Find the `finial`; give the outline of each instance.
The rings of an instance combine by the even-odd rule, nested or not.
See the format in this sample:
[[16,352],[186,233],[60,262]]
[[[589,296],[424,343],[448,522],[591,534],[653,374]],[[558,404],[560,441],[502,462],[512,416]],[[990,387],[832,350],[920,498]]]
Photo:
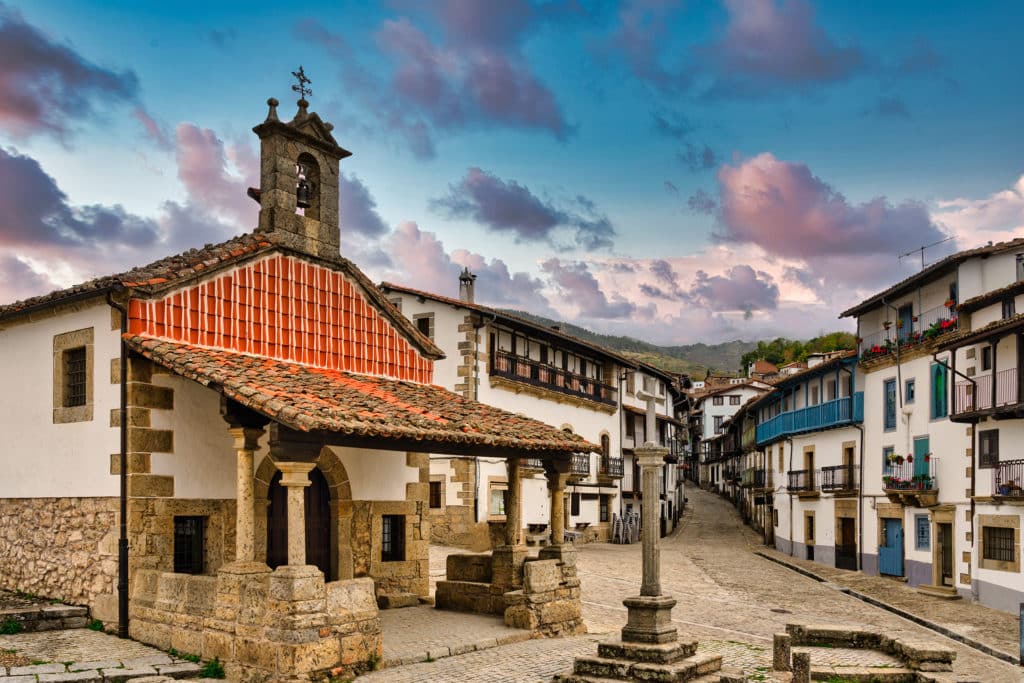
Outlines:
[[298,81],[298,85],[292,85],[292,90],[300,94],[300,108],[305,101],[305,107],[309,105],[305,100],[307,95],[310,96],[314,93],[306,86],[312,82],[305,74],[303,67],[300,65],[298,72],[292,72],[292,74]]
[[277,106],[279,105],[279,101],[275,98],[272,97],[267,100],[267,104],[269,107],[268,115],[266,121],[278,121]]

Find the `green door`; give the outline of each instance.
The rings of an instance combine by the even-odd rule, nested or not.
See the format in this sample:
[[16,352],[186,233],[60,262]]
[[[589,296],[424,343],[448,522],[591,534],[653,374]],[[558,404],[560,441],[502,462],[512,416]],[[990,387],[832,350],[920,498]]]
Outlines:
[[926,459],[926,455],[930,453],[929,442],[929,437],[918,437],[914,439],[914,463],[913,472],[914,476],[922,476],[927,477],[929,473],[929,463]]

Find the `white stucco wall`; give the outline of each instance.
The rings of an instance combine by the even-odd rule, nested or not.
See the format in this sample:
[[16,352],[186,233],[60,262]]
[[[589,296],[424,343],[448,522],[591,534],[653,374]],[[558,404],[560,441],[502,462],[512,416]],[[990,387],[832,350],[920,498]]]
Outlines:
[[353,500],[390,501],[406,501],[406,484],[419,482],[419,469],[406,465],[406,452],[342,447],[331,447],[347,470]]
[[[32,322],[9,323],[0,330],[0,383],[5,389],[0,394],[0,412],[4,434],[3,447],[0,451],[0,498],[117,496],[119,491],[118,477],[110,475],[110,454],[119,451],[119,429],[110,427],[110,410],[119,407],[119,385],[110,383],[110,362],[119,356],[119,329],[112,331],[110,309],[105,303],[83,304],[80,310],[70,311]],[[53,336],[90,327],[94,329],[93,370],[93,417],[92,421],[53,424]]]

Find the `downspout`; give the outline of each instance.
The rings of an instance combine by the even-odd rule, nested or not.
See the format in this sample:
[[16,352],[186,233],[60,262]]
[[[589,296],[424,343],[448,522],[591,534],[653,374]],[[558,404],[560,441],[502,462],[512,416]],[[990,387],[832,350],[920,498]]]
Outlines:
[[[119,427],[120,443],[119,462],[120,508],[118,551],[118,637],[129,638],[129,550],[127,530],[127,501],[128,497],[127,484],[127,429],[128,425],[127,406],[127,347],[124,337],[128,330],[128,310],[123,306],[115,302],[113,296],[114,292],[107,292],[106,297],[107,304],[120,313],[120,367],[119,371],[120,395],[119,408],[120,414]],[[121,291],[124,287],[118,286],[114,291]]]
[[[976,490],[975,483],[977,464],[977,435],[979,419],[975,418],[971,423],[972,427],[971,434],[971,443],[972,463],[969,489],[970,493],[970,526],[972,554],[971,571],[971,589],[973,598],[977,600],[977,585],[973,573],[978,563],[973,553],[978,543],[975,537]],[[945,362],[937,358],[939,352],[933,352],[932,358],[935,363],[939,364],[968,381],[971,385],[972,407],[977,406],[977,382],[971,377],[967,376]],[[954,384],[949,388],[953,399],[952,404],[953,410],[955,410],[955,394],[953,390]],[[952,349],[950,353],[955,355],[957,349]],[[993,373],[993,386],[996,381]]]
[[849,372],[851,379],[851,424],[860,432],[860,445],[858,455],[858,470],[859,474],[858,495],[858,518],[857,522],[858,534],[857,554],[856,559],[858,571],[863,571],[863,565],[862,560],[864,552],[863,541],[863,525],[864,519],[863,515],[864,493],[864,462],[865,432],[863,426],[852,420],[854,404],[855,384],[854,369],[844,369],[840,364],[840,369]]
[[[787,478],[787,495],[789,503],[789,530],[790,556],[795,558],[795,544],[793,530],[793,495],[789,488]],[[793,471],[793,441],[791,437],[786,438],[790,446],[789,471]]]

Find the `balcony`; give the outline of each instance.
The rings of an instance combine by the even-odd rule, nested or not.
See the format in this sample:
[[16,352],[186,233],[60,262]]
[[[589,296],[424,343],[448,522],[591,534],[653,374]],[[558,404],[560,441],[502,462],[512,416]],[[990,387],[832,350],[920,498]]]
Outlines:
[[755,468],[748,468],[742,472],[740,483],[741,488],[751,488],[755,486],[756,475],[764,472]]
[[763,446],[787,435],[819,430],[846,425],[863,421],[863,392],[857,392],[851,397],[844,397],[812,406],[782,413],[757,425],[757,446]]
[[495,351],[490,371],[492,376],[505,378],[549,390],[613,406],[616,405],[617,398],[616,389],[595,379],[560,369],[550,365],[503,351]]
[[858,352],[861,360],[869,360],[895,353],[897,347],[911,347],[926,342],[958,329],[958,320],[954,304],[949,307],[944,305],[932,308],[912,318],[909,323],[887,322],[885,329],[865,336],[858,340]]
[[999,462],[993,470],[993,495],[1005,499],[1024,502],[1024,489],[1021,485],[1024,481],[1024,460],[1018,459]]
[[813,497],[819,495],[818,480],[819,471],[815,469],[803,469],[805,470],[788,471],[788,490],[800,497]]
[[1019,378],[1017,368],[1009,368],[995,373],[994,386],[992,374],[976,377],[974,386],[969,382],[958,382],[955,386],[954,416],[961,418],[974,418],[980,415],[999,414],[1016,411],[1020,406]]
[[857,491],[856,470],[852,464],[826,467],[821,468],[820,482],[822,492],[828,492],[838,493],[845,492],[852,492]]
[[599,475],[605,477],[621,479],[624,475],[624,462],[622,458],[606,457],[601,457],[600,462]]
[[524,458],[520,460],[520,469],[536,471],[543,471],[544,469],[542,460],[535,458]]
[[886,463],[883,470],[883,488],[890,500],[910,507],[931,507],[938,503],[938,484],[936,475],[938,458],[926,457],[914,462],[900,461],[902,458]]
[[590,473],[590,463],[591,459],[589,453],[574,453],[572,456],[569,475],[576,477],[587,477]]

